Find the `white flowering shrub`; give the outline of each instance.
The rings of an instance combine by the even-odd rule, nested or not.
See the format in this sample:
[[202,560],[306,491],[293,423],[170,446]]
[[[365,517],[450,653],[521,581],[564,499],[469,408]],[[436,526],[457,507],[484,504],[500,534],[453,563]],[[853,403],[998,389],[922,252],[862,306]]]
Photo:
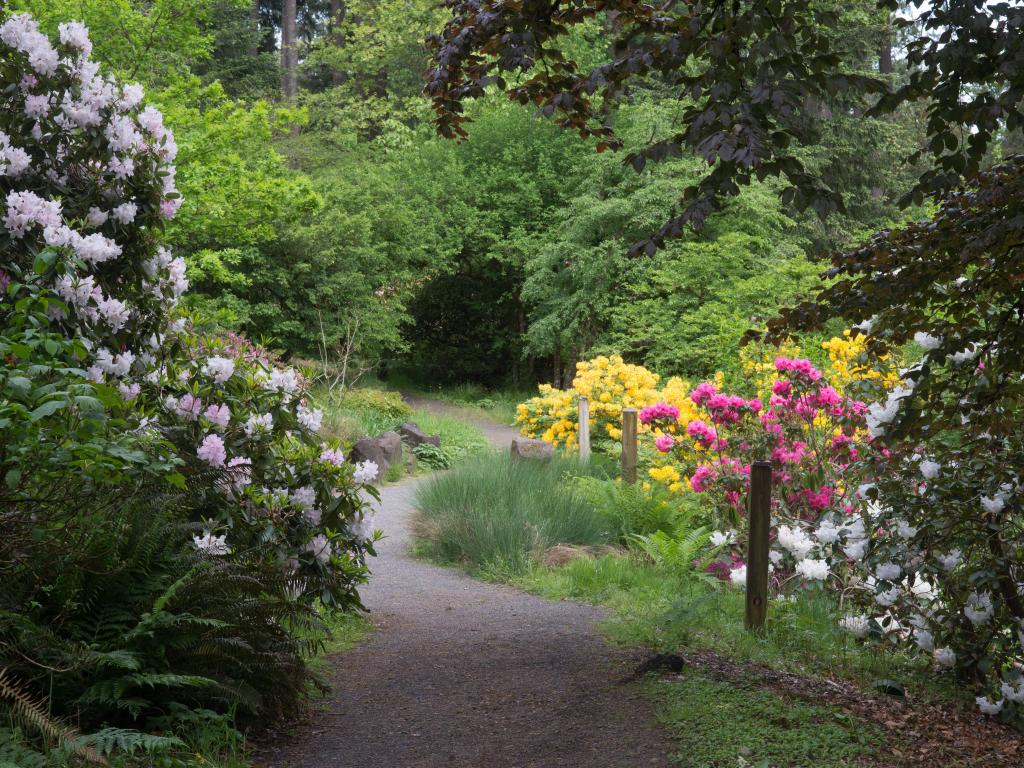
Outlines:
[[[1024,462],[1024,315],[1020,282],[1024,236],[1024,156],[1017,155],[991,168],[945,199],[932,219],[879,234],[859,249],[833,257],[832,281],[814,300],[787,311],[769,327],[776,340],[792,330],[815,330],[836,317],[853,324],[866,337],[867,365],[898,349],[915,348],[918,362],[901,372],[902,381],[868,409],[866,421],[873,443],[859,469],[869,480],[859,491],[863,536],[856,552],[861,570],[858,592],[863,598],[860,618],[887,639],[928,655],[938,669],[953,673],[975,694],[981,711],[1024,726],[1024,497],[1020,475]],[[863,622],[853,615],[847,626],[861,634]]]
[[[265,354],[240,340],[198,334],[177,307],[188,286],[184,262],[161,246],[161,231],[181,203],[174,185],[176,145],[158,110],[142,105],[142,87],[105,78],[91,59],[88,32],[80,23],[61,24],[58,42],[51,43],[29,15],[19,14],[0,22],[0,311],[7,355],[17,363],[5,375],[0,424],[6,448],[0,456],[11,497],[28,497],[33,476],[26,465],[43,445],[67,445],[68,424],[104,423],[106,446],[119,434],[135,436],[131,447],[118,444],[103,454],[121,461],[118,472],[159,472],[199,500],[190,514],[206,527],[194,545],[212,555],[276,561],[301,592],[339,606],[359,602],[355,587],[364,579],[374,536],[361,490],[372,469],[345,464],[340,449],[317,438],[321,415],[305,399],[305,382],[299,373],[276,366]],[[35,447],[21,442],[17,425],[32,425]],[[32,359],[43,348],[57,357],[43,366]],[[139,459],[139,452],[158,454],[159,462]]]

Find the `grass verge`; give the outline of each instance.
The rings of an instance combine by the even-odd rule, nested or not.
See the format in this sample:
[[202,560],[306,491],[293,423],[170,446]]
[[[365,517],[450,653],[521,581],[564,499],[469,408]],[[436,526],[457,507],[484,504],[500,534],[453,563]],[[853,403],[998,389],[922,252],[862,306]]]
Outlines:
[[864,764],[864,759],[873,757],[885,743],[884,733],[877,727],[833,707],[796,702],[764,689],[740,687],[714,680],[698,672],[688,671],[681,678],[649,681],[644,690],[654,701],[659,717],[677,741],[678,751],[675,757],[680,766],[695,768],[733,768],[737,766],[801,768],[841,768]]

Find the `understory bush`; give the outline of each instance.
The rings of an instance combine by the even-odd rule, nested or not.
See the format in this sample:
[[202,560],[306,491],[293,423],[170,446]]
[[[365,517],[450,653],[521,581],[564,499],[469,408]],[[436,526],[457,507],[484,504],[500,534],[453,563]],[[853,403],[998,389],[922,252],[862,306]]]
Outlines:
[[0,355],[6,363],[0,373],[0,657],[0,715],[19,723],[31,747],[97,751],[169,748],[178,725],[208,710],[216,716],[260,716],[260,722],[292,708],[309,683],[302,655],[316,640],[314,602],[330,610],[357,609],[375,537],[363,491],[376,468],[345,463],[339,446],[319,437],[322,415],[307,396],[306,378],[240,337],[202,333],[178,305],[188,286],[184,263],[160,245],[164,226],[177,212],[173,137],[138,85],[116,83],[88,59],[92,44],[83,24],[63,23],[55,45],[22,13],[0,22]]
[[575,460],[556,458],[549,463],[534,461],[513,461],[505,454],[488,454],[470,460],[447,473],[436,476],[417,491],[417,532],[422,552],[444,562],[462,563],[478,569],[497,568],[513,572],[521,570],[554,544],[595,545],[609,542],[615,536],[608,524],[573,486],[568,477],[588,471]]

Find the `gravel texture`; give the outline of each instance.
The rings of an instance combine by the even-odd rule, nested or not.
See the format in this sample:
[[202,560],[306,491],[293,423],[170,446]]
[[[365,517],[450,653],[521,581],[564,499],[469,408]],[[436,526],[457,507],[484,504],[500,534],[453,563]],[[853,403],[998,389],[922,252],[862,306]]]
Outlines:
[[[594,628],[601,609],[571,602],[552,603],[505,586],[481,583],[458,571],[434,566],[408,556],[415,491],[423,477],[383,488],[377,523],[385,532],[370,582],[362,592],[376,630],[361,646],[332,658],[333,693],[317,704],[309,719],[261,748],[256,762],[270,768],[324,767],[341,768],[638,768],[670,765],[671,741],[654,720],[651,707],[633,683],[623,683],[638,660],[632,654],[609,647]],[[516,430],[466,417],[479,425],[496,446],[508,446]],[[453,412],[459,409],[418,399],[415,404]]]

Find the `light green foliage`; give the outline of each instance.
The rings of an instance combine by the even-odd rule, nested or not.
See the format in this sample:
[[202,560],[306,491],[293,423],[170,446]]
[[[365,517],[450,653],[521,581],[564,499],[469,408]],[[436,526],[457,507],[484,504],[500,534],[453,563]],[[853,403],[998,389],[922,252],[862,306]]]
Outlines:
[[468,462],[448,473],[437,476],[419,489],[417,496],[418,519],[417,530],[421,552],[434,559],[507,574],[521,573],[550,546],[557,544],[593,545],[609,541],[608,533],[600,518],[579,494],[563,482],[565,473],[582,471],[578,462],[559,458],[549,463],[528,461],[512,462],[506,454],[490,454]]
[[436,446],[429,443],[422,443],[413,447],[412,451],[418,462],[431,469],[447,469],[452,465],[452,460],[450,456],[443,447]]
[[53,36],[59,23],[71,20],[83,21],[89,29],[94,48],[93,59],[104,63],[127,81],[135,80],[151,87],[165,85],[188,72],[193,63],[209,58],[213,50],[213,36],[209,31],[208,25],[222,6],[245,6],[247,0],[152,0],[142,3],[131,0],[12,0],[6,4],[10,11],[29,11],[47,33]]
[[[587,181],[580,184],[580,195],[555,215],[559,224],[537,236],[522,295],[530,307],[529,348],[537,356],[557,352],[582,359],[593,353],[618,353],[661,373],[702,376],[734,366],[737,343],[754,318],[770,316],[780,304],[804,295],[816,282],[817,268],[804,257],[804,239],[768,185],[755,184],[712,218],[701,234],[688,234],[651,257],[629,258],[627,249],[667,218],[681,187],[698,179],[702,164],[694,158],[679,158],[650,168],[639,175],[610,158],[591,159]],[[629,141],[668,131],[672,115],[668,107],[645,100],[622,110],[618,119]]]
[[646,690],[654,699],[658,716],[669,728],[678,743],[677,763],[683,768],[733,768],[737,765],[770,768],[841,768],[859,765],[884,745],[884,735],[880,729],[832,707],[807,704],[778,695],[769,690],[718,681],[697,672],[686,672],[681,680],[661,680],[648,683]]
[[639,485],[624,483],[620,480],[608,480],[592,477],[581,477],[576,479],[577,486],[594,508],[608,520],[623,541],[627,540],[636,535],[644,535],[656,533],[673,534],[683,528],[689,527],[700,511],[700,500],[693,494],[687,493],[683,494],[671,493],[661,483],[646,489]]
[[439,413],[424,409],[415,409],[412,420],[426,433],[440,435],[442,449],[453,463],[485,453],[490,445],[481,429],[467,421],[463,415]]

